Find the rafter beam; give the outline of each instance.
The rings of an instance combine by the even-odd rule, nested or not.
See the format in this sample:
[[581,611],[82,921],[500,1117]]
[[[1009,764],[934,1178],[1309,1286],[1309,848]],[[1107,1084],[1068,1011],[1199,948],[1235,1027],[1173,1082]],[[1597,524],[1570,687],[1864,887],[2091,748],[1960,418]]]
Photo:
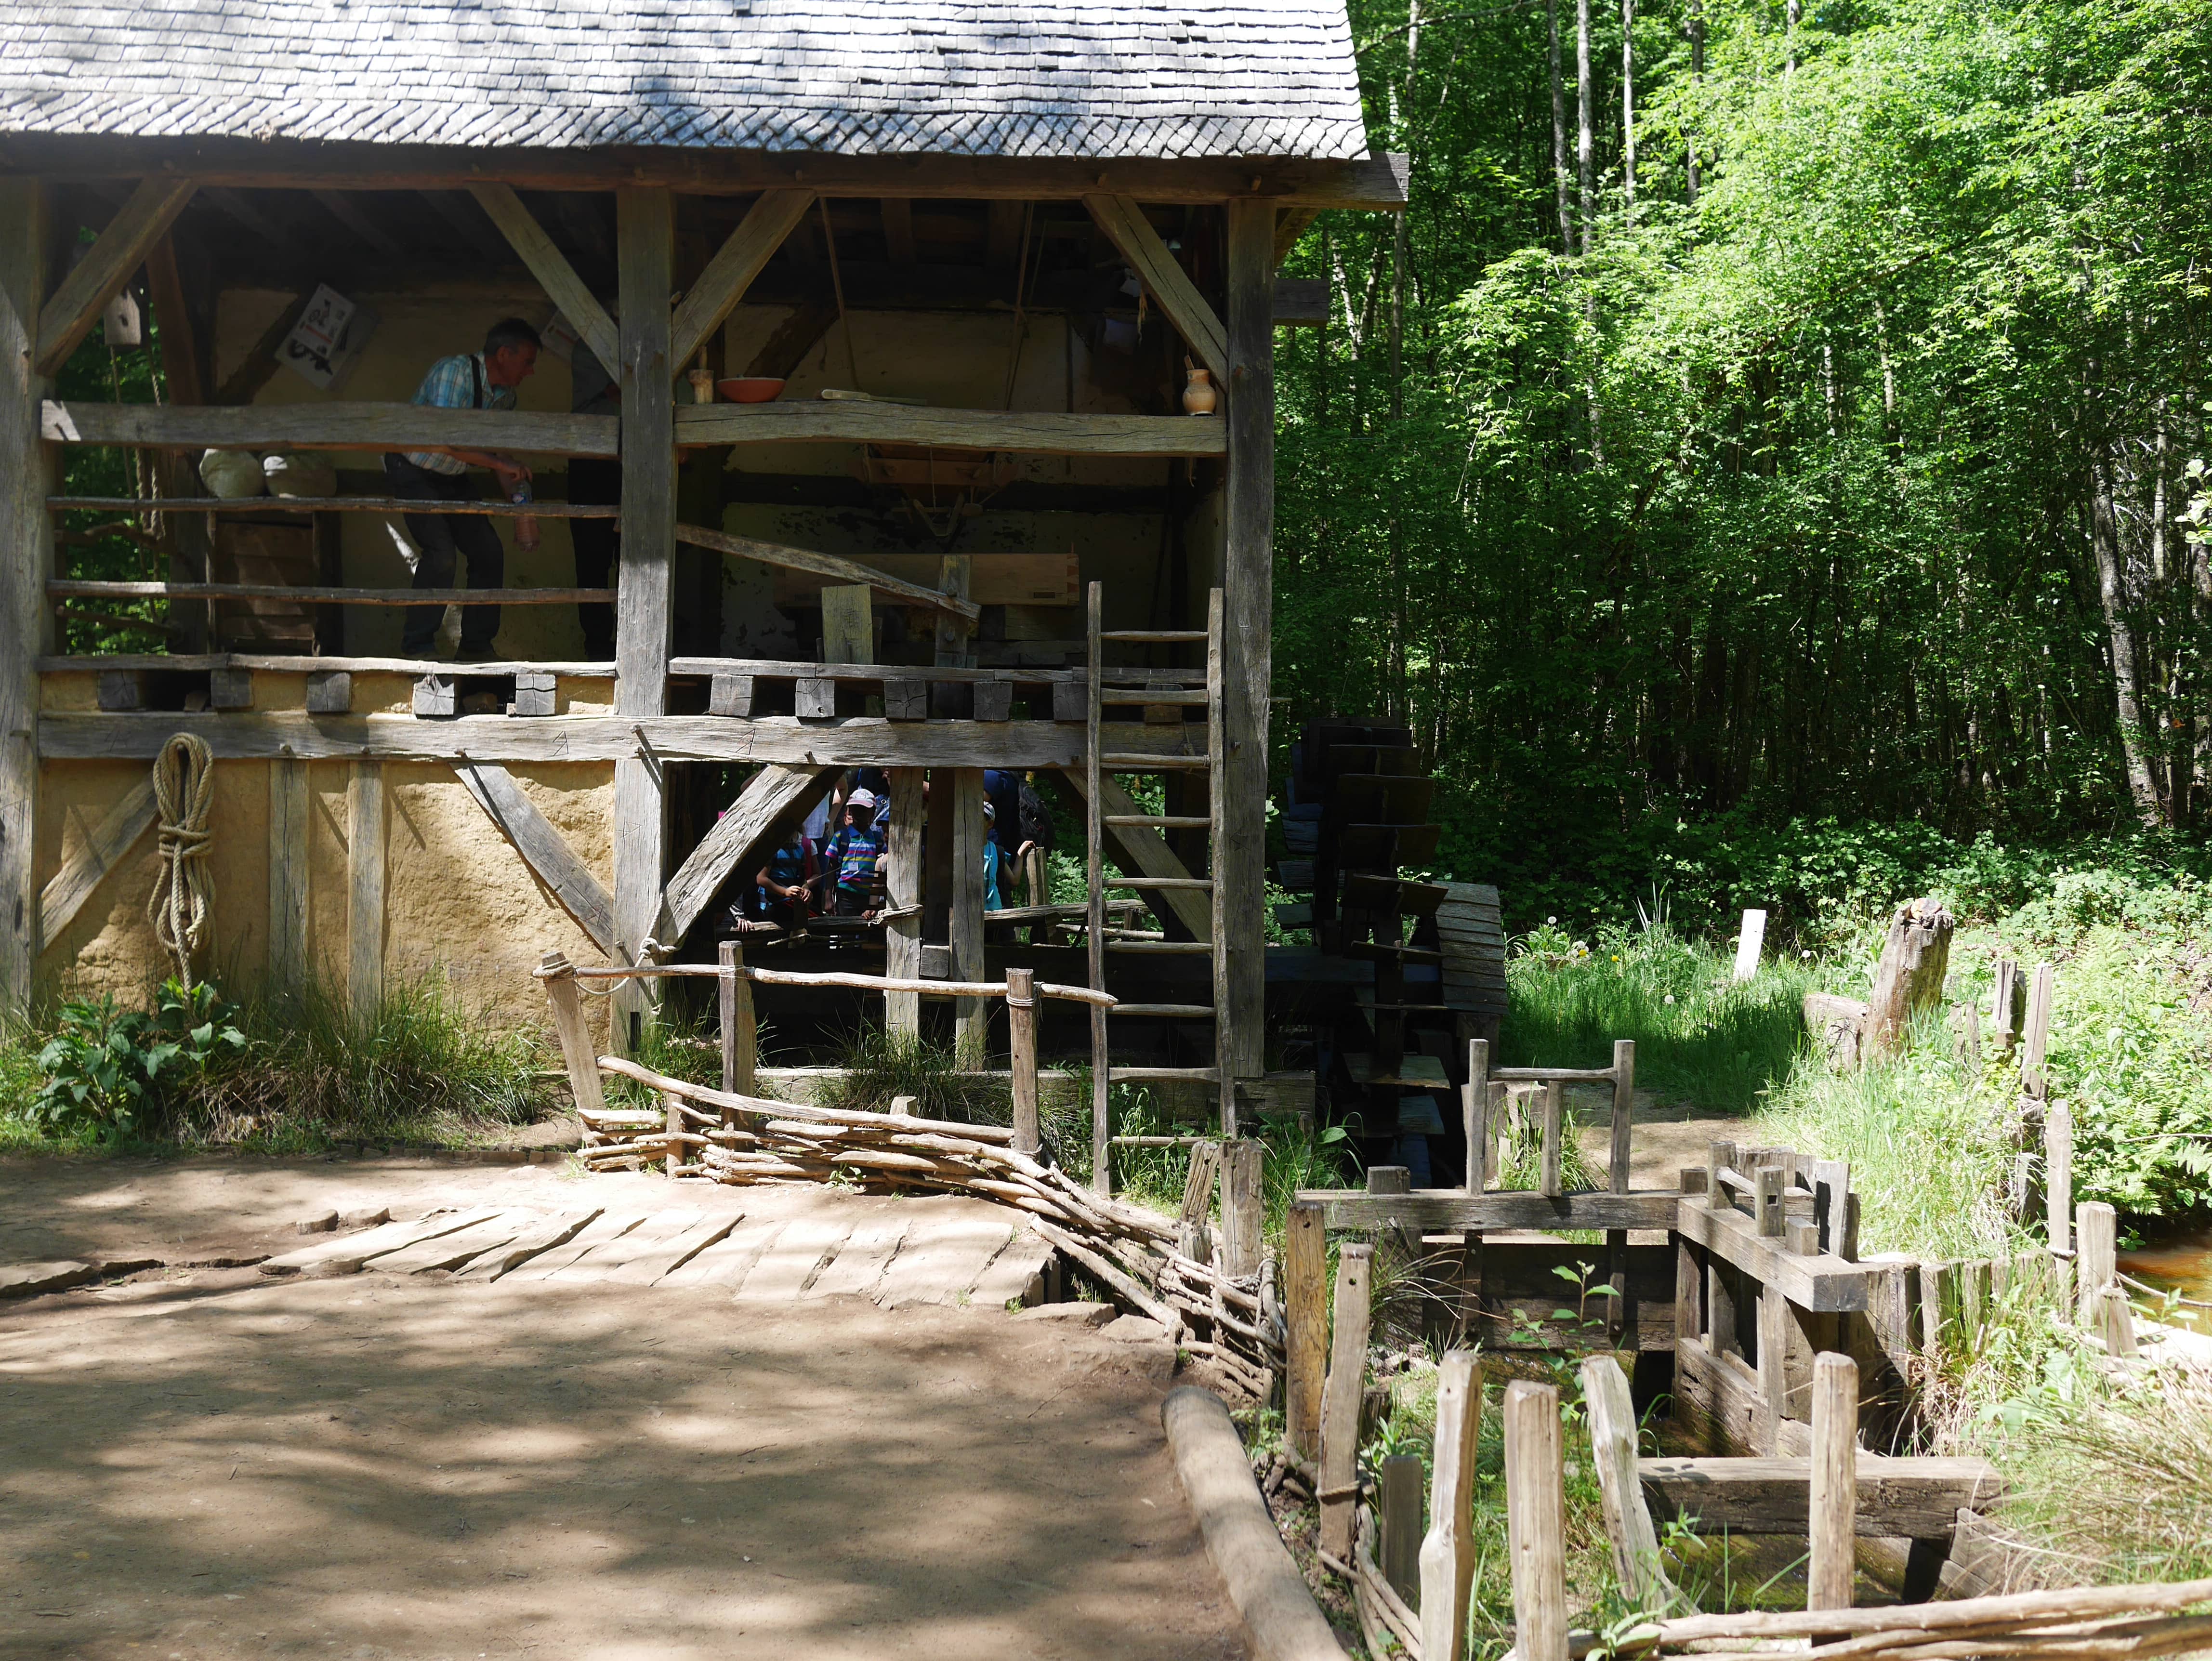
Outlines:
[[1135,200],[1125,196],[1091,195],[1083,198],[1089,214],[1127,261],[1195,355],[1212,373],[1217,386],[1228,388],[1230,361],[1227,332],[1222,322],[1151,224]]
[[40,311],[33,371],[41,377],[56,374],[99,316],[109,300],[121,289],[191,198],[197,186],[192,179],[163,176],[142,181],[82,259]]
[[836,768],[772,764],[754,775],[666,885],[661,926],[653,932],[665,947],[679,943],[725,882],[780,824],[789,823],[811,810],[838,776]]
[[672,322],[672,365],[679,369],[689,362],[742,299],[747,289],[812,204],[815,193],[805,189],[775,189],[764,191],[678,305]]
[[963,598],[890,576],[863,563],[840,557],[754,540],[695,526],[678,524],[676,533],[678,539],[720,552],[793,569],[804,570],[846,584],[864,584],[887,594],[953,614],[972,625],[980,618],[981,606]]
[[[1157,830],[1141,826],[1110,825],[1106,828],[1142,877],[1190,881],[1193,873]],[[1199,942],[1210,942],[1212,937],[1211,900],[1204,891],[1194,888],[1152,891],[1158,902],[1170,910]],[[1137,818],[1146,812],[1111,774],[1101,777],[1101,815]],[[1079,797],[1086,794],[1085,769],[1073,766],[1062,769],[1063,776]]]
[[611,373],[618,360],[617,331],[611,317],[510,186],[500,183],[471,185],[474,198],[603,367]]

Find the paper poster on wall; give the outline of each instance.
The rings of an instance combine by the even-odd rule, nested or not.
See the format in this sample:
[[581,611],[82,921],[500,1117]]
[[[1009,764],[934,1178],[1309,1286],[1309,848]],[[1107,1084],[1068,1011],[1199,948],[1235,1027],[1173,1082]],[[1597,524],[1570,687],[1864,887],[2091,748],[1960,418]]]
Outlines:
[[276,359],[323,391],[337,391],[352,368],[379,320],[375,313],[341,295],[325,284],[319,284],[300,316],[275,352]]

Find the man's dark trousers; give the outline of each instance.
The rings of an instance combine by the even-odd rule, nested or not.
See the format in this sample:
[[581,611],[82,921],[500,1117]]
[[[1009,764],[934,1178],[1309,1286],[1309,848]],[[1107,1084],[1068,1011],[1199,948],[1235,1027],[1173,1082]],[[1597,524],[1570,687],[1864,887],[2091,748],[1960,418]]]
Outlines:
[[[504,585],[504,547],[489,514],[406,514],[404,521],[421,555],[410,585],[416,589],[455,587],[457,555],[466,557],[468,588],[500,590]],[[402,499],[428,502],[460,502],[478,500],[478,491],[468,475],[445,475],[418,466],[398,453],[386,453],[385,465],[391,494]],[[500,607],[495,604],[463,606],[459,651],[464,656],[489,655],[500,625]],[[407,656],[428,656],[445,610],[442,605],[408,606],[403,627],[402,650]]]

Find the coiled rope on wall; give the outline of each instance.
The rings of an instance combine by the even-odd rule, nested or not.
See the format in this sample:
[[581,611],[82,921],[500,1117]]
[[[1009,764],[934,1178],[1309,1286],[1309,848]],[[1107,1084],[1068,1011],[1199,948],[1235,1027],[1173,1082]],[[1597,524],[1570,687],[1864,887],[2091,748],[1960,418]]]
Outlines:
[[211,832],[207,829],[214,785],[213,752],[206,742],[195,735],[179,733],[169,739],[156,759],[154,773],[158,826],[157,879],[147,910],[161,945],[175,960],[180,982],[191,983],[191,960],[205,937],[213,891],[208,865]]

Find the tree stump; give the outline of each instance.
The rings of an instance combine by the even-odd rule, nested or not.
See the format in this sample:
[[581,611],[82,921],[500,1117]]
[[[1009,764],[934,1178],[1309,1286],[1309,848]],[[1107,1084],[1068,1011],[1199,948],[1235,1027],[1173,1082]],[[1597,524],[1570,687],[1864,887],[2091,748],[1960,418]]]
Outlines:
[[1875,1059],[1903,1050],[1913,1015],[1940,1002],[1948,965],[1954,920],[1939,901],[1930,897],[1910,901],[1894,916],[1869,995],[1860,1047],[1863,1059]]

